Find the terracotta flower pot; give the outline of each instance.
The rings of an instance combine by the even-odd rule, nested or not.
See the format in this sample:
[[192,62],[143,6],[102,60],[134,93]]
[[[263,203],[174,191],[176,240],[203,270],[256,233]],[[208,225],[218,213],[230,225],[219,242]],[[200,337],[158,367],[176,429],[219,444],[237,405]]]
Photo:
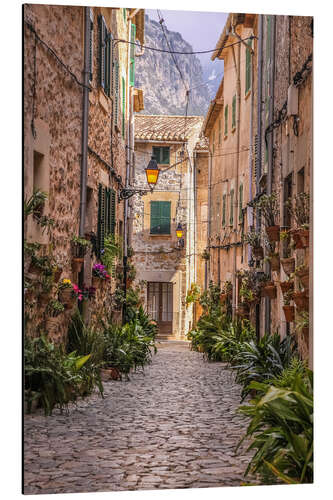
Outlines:
[[102,280],[102,279],[98,277],[93,275],[92,278],[92,286],[97,289],[99,288],[102,283],[101,284]]
[[309,269],[307,268],[297,272],[297,275],[304,289],[307,290],[309,289]]
[[59,280],[61,276],[62,272],[62,268],[57,268],[57,269],[54,273],[54,282],[56,282],[56,284]]
[[280,226],[276,225],[274,226],[270,226],[266,227],[266,231],[268,238],[270,242],[278,242],[280,238]]
[[309,298],[307,294],[307,291],[295,291],[293,295],[293,299],[295,303],[298,310],[303,311],[308,311],[309,307]]
[[46,330],[49,336],[51,336],[57,333],[59,328],[59,317],[50,317],[46,319],[46,325],[45,323]]
[[263,287],[261,292],[262,296],[272,299],[276,298],[276,287],[273,282],[267,282]]
[[307,248],[309,245],[309,230],[300,228],[298,228],[291,231],[293,239],[294,239],[295,243],[295,248],[298,249]]
[[272,271],[280,271],[280,259],[279,255],[273,254],[271,257],[270,264],[271,262],[271,267]]
[[291,258],[285,258],[280,260],[284,271],[285,271],[285,273],[289,275],[294,272],[295,268],[295,261],[294,257],[289,257]]
[[286,322],[293,322],[294,320],[295,315],[294,306],[289,305],[285,305],[284,304],[283,309],[285,316]]
[[289,290],[293,289],[294,285],[294,282],[292,281],[283,281],[285,282],[280,282],[280,284],[281,290],[283,294],[287,293]]
[[260,246],[256,247],[253,247],[253,255],[256,260],[259,260],[263,259],[264,255],[264,252],[262,247]]
[[81,271],[84,259],[81,257],[73,257],[72,260],[72,270],[74,273],[78,273]]
[[66,288],[62,290],[61,290],[59,294],[59,298],[60,302],[62,302],[66,308],[67,309],[72,308],[74,305],[75,301],[75,297],[73,296],[73,292],[72,288]]

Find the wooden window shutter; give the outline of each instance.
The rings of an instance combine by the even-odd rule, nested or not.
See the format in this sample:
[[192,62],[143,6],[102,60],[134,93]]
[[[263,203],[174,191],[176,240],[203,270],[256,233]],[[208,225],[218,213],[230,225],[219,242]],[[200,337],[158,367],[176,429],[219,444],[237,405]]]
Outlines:
[[162,160],[160,153],[161,153],[161,149],[162,148],[158,147],[153,146],[153,155],[155,158],[157,163],[160,164]]
[[88,37],[89,35],[89,81],[92,82],[93,78],[93,37],[94,39],[93,30],[93,12],[91,8],[89,10],[89,17],[90,21],[89,26],[90,27]]
[[114,104],[113,108],[114,118],[114,125],[118,127],[119,113],[119,64],[118,60],[114,60],[113,71],[113,86]]
[[170,224],[171,206],[171,202],[165,201],[161,203],[161,220],[162,234],[170,234]]
[[160,209],[159,202],[150,201],[150,234],[158,234],[160,231]]
[[222,200],[222,226],[225,226],[226,224],[226,194],[224,194]]
[[232,128],[233,130],[236,126],[236,95],[234,95],[232,101]]
[[224,119],[225,121],[224,126],[225,124],[224,131],[224,135],[227,136],[228,132],[228,105],[226,105],[225,108]]
[[130,85],[134,87],[135,81],[135,45],[134,45],[136,38],[136,26],[135,24],[131,24],[131,37],[130,58],[130,73],[129,77]]
[[116,193],[112,188],[110,191],[110,231],[113,236],[115,234],[116,220]]
[[106,199],[105,192],[105,188],[99,183],[98,196],[98,211],[97,234],[97,252],[100,259],[101,254],[101,250],[104,249],[105,227],[105,214],[106,216],[105,207],[105,203]]
[[239,189],[239,221],[240,223],[243,222],[243,210],[242,212],[243,204],[243,184],[240,184]]
[[233,214],[234,210],[233,211],[234,207],[233,208],[234,201],[234,189],[231,189],[230,194],[230,213],[229,224],[232,225],[234,225],[233,224],[234,216],[233,218],[234,212]]
[[170,162],[170,148],[168,147],[163,147],[162,150],[162,164],[169,164]]
[[105,51],[105,91],[106,93],[110,98],[111,94],[111,67],[112,63],[111,58],[111,36],[110,32],[106,31],[107,39],[106,38]]
[[126,93],[125,95],[126,89],[125,80],[123,76],[122,78],[122,137],[125,138],[125,121],[126,103]]
[[252,56],[249,48],[251,48],[252,46],[252,40],[248,40],[247,45],[250,47],[246,49],[246,69],[245,73],[246,77],[245,86],[245,94],[249,93],[248,92],[251,88],[251,75],[252,67],[251,60]]
[[105,89],[105,52],[106,26],[105,22],[104,17],[100,15],[98,19],[99,41],[99,82],[101,87]]
[[171,202],[165,201],[152,201],[150,206],[151,210],[150,219],[150,234],[170,234],[170,230]]

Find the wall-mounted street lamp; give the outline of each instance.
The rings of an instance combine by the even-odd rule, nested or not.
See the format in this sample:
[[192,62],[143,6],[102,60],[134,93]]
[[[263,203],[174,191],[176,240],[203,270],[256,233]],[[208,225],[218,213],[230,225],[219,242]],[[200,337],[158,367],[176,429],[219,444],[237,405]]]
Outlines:
[[176,229],[176,232],[177,238],[182,238],[183,234],[183,230],[181,225],[179,222]]
[[153,191],[153,189],[157,183],[160,171],[157,164],[156,160],[154,156],[152,156],[150,161],[148,165],[145,170],[147,182],[151,190],[143,189],[125,188],[120,191],[119,196],[119,201],[122,200],[127,199],[131,197],[135,194],[139,194],[141,196]]

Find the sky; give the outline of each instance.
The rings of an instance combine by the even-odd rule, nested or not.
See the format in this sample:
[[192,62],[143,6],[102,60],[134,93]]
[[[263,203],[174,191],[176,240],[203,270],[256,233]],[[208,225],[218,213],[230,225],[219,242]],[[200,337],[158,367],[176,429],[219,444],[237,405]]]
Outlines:
[[[204,12],[184,11],[162,10],[162,14],[165,24],[170,31],[176,31],[182,34],[183,39],[190,43],[194,50],[205,50],[214,49],[227,19],[228,13],[216,12]],[[156,10],[146,9],[146,12],[151,19],[158,21],[159,19]],[[211,54],[197,55],[200,59],[203,65],[210,61]]]

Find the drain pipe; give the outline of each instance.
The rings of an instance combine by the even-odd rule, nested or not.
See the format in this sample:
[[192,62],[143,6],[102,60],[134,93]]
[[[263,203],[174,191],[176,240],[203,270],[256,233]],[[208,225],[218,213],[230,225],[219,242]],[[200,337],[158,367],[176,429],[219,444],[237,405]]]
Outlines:
[[[235,64],[237,81],[236,79],[237,107],[237,116],[236,121],[237,131],[236,152],[237,150],[236,163],[236,182],[234,194],[234,205],[233,209],[234,213],[234,230],[237,228],[238,210],[238,202],[239,180],[239,171],[240,155],[239,151],[240,145],[240,127],[241,95],[240,72],[241,43],[238,44],[237,62],[236,62],[234,46],[232,46],[233,56]],[[237,246],[234,244],[233,251],[233,271],[232,282],[233,286],[232,305],[232,318],[235,320],[237,303],[237,295],[238,295],[236,275],[237,269]],[[236,24],[232,26],[232,34],[236,37],[235,29],[237,25]],[[235,242],[237,241],[237,235],[234,231],[234,236]]]
[[[250,54],[251,60],[251,91],[250,114],[250,126],[249,149],[249,201],[251,202],[253,198],[252,186],[253,166],[253,126],[254,104],[254,50],[252,50]],[[248,215],[249,225],[252,229],[253,225],[253,208],[251,205],[248,209]],[[248,265],[252,259],[252,247],[248,244]]]
[[85,24],[84,35],[84,66],[83,77],[85,86],[83,89],[83,105],[82,128],[81,155],[81,175],[80,184],[81,188],[80,197],[80,215],[79,234],[82,238],[84,236],[86,209],[87,172],[88,136],[88,125],[89,103],[89,89],[88,91],[89,83],[89,49],[90,51],[89,42],[90,16],[89,7],[84,7]]
[[212,165],[212,152],[210,146],[208,149],[209,153],[208,176],[208,214],[207,237],[207,247],[209,254],[209,259],[205,261],[205,289],[207,289],[211,278],[210,273],[210,264],[211,258],[210,253],[211,247],[210,249],[211,231],[211,212],[212,214],[211,205],[211,187]]

